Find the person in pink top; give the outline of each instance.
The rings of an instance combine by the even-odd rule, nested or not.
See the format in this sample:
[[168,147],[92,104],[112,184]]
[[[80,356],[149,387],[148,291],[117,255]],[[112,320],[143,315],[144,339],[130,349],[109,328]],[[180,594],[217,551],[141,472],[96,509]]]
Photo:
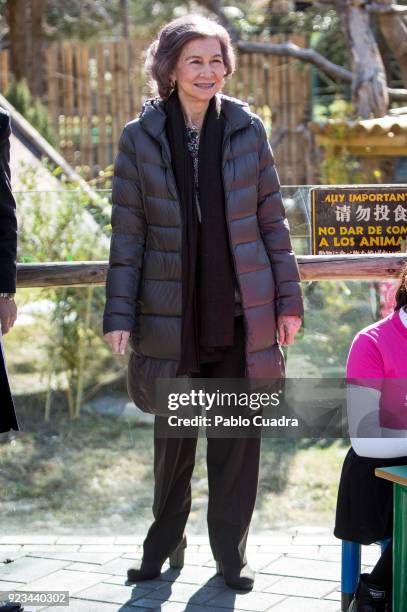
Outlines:
[[[373,430],[372,438],[383,437],[397,437],[407,429],[407,317],[407,312],[402,308],[398,308],[385,318],[369,326],[358,333],[352,344],[348,358],[346,376],[348,384],[348,404],[351,400],[351,411],[348,406],[348,416],[350,420],[352,444],[357,453],[363,456],[396,456],[394,446],[385,444],[372,447],[368,437],[369,431]],[[374,454],[370,455],[366,452],[366,444]],[[381,428],[393,430],[390,432],[382,432]],[[360,436],[355,428],[357,425],[360,429]],[[406,443],[401,442],[403,449]],[[358,392],[354,387],[360,387]],[[368,388],[371,392],[367,393]]]
[[[347,410],[349,431],[352,447],[344,460],[338,494],[335,529],[334,533],[339,538],[366,544],[392,538],[392,484],[374,476],[374,469],[379,466],[402,465],[407,462],[407,264],[402,271],[396,293],[394,311],[383,319],[361,330],[353,340],[348,357],[346,372],[347,386]],[[349,608],[349,612],[387,612],[391,611],[392,569],[392,547],[390,542],[370,574],[362,574],[354,599]]]

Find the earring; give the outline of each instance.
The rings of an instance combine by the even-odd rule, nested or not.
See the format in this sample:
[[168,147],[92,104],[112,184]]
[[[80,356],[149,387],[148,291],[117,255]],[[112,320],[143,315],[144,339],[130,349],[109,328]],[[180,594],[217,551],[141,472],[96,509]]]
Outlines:
[[175,89],[176,83],[176,81],[174,80],[170,80],[170,87],[173,89]]

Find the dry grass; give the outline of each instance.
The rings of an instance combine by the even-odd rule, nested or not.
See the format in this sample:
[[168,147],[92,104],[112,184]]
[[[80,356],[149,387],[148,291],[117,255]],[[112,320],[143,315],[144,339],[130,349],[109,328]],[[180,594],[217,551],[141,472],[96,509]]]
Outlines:
[[[9,533],[30,533],[34,532],[111,534],[144,533],[150,523],[153,487],[153,451],[151,426],[137,424],[120,418],[85,413],[78,421],[69,421],[62,406],[55,410],[50,424],[43,423],[41,403],[23,401],[21,396],[17,403],[18,412],[28,432],[4,434],[0,442],[0,516]],[[345,448],[338,443],[309,445],[305,442],[264,439],[262,447],[262,460],[258,499],[251,532],[271,529],[292,527],[301,524],[331,526],[333,521],[337,484]],[[205,457],[206,441],[200,438],[193,481],[193,504],[188,529],[190,533],[204,533],[206,529],[207,490]]]

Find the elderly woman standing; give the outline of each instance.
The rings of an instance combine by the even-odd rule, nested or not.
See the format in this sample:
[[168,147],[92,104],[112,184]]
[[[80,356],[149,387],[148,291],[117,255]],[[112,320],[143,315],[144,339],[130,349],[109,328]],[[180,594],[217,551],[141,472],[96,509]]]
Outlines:
[[[166,24],[148,50],[148,66],[159,95],[146,102],[139,117],[125,126],[120,142],[113,182],[112,238],[103,331],[114,352],[123,354],[130,337],[131,351],[128,376],[130,396],[141,408],[154,413],[153,397],[154,383],[158,377],[197,376],[205,378],[271,378],[281,376],[284,366],[280,344],[292,344],[303,314],[298,269],[291,245],[276,170],[263,123],[243,102],[220,93],[225,77],[234,72],[235,59],[228,32],[215,22],[197,15],[187,15]],[[245,556],[246,541],[257,492],[260,438],[233,439],[208,439],[207,457],[209,489],[208,526],[213,555],[227,585],[240,589],[252,589],[254,576]],[[155,471],[154,520],[145,540],[142,562],[127,571],[131,581],[155,578],[168,556],[172,566],[183,566],[184,531],[191,504],[190,482],[195,460],[196,438],[163,438],[155,435]],[[155,434],[160,417],[156,415]]]

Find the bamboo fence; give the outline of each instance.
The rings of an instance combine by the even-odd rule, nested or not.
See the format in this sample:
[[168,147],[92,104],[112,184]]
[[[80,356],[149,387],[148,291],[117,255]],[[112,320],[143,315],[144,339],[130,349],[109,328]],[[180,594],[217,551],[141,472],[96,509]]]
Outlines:
[[[45,51],[45,89],[42,99],[47,106],[52,124],[57,137],[59,150],[70,164],[84,168],[86,177],[96,176],[113,162],[120,133],[125,123],[138,115],[145,99],[150,96],[143,71],[144,53],[150,41],[134,38],[111,42],[89,43],[74,41],[53,43]],[[303,139],[297,128],[305,120],[310,93],[309,68],[290,58],[267,55],[259,53],[238,53],[237,72],[226,82],[223,92],[249,102],[251,108],[263,118],[273,140],[277,138],[274,151],[281,182],[285,184],[300,184],[305,182],[306,171]],[[8,51],[0,51],[0,91],[6,93],[10,80]],[[289,40],[301,46],[306,43],[301,35],[292,35],[288,38],[280,35],[269,38],[270,42]],[[250,41],[259,41],[260,37],[252,37]]]

